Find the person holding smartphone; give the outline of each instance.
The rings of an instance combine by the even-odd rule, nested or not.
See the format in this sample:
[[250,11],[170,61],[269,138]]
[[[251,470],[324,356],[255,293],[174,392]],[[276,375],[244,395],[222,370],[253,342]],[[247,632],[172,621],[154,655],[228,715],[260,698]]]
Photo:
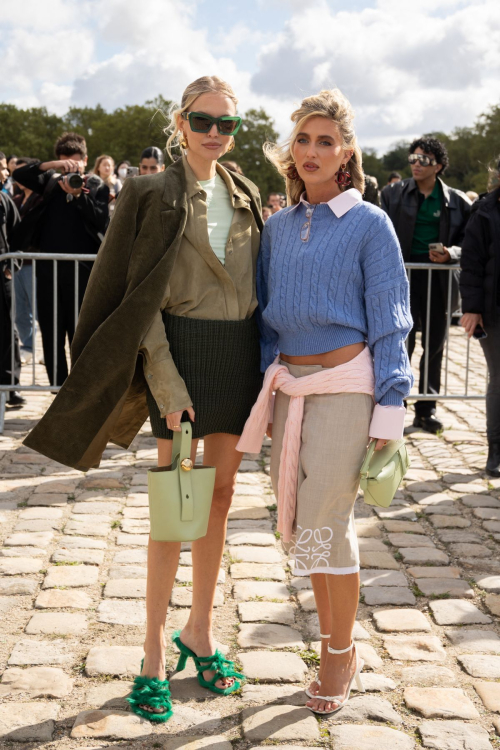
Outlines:
[[[404,261],[414,263],[453,263],[460,258],[461,244],[472,204],[465,194],[445,184],[442,175],[449,163],[446,147],[442,142],[430,136],[424,136],[415,140],[409,148],[408,161],[412,171],[412,177],[385,186],[381,193],[382,207],[388,214],[392,221],[401,245]],[[419,394],[425,392],[425,361],[428,353],[428,369],[427,392],[436,395],[440,393],[441,367],[447,328],[448,292],[448,273],[431,273],[431,287],[429,340],[427,342],[428,269],[412,270],[410,282],[410,303],[414,326],[408,339],[408,352],[411,359],[415,347],[416,335],[419,325],[422,332],[422,343],[423,353],[420,362]],[[416,401],[414,425],[434,434],[443,429],[443,424],[436,416],[436,400]],[[458,287],[458,273],[453,272],[451,313],[459,307]]]
[[475,202],[470,220],[467,226],[462,247],[460,287],[463,316],[460,322],[469,337],[473,336],[479,340],[487,363],[489,378],[486,400],[487,435],[489,448],[485,472],[492,477],[500,477],[500,287],[499,283],[500,265],[500,159],[495,169],[491,171],[490,190]]

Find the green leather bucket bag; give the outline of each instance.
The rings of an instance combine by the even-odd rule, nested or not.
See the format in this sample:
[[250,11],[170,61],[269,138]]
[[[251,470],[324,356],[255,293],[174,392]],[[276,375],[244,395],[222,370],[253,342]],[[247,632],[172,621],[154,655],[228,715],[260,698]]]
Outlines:
[[194,465],[191,459],[192,428],[190,422],[182,422],[181,431],[174,433],[172,453],[172,462],[170,466],[154,468],[148,471],[148,488],[151,534],[151,540],[183,542],[193,541],[206,536],[214,488],[216,471],[215,467],[199,466]]
[[389,507],[400,484],[410,465],[410,461],[405,442],[403,439],[391,441],[379,451],[375,451],[376,440],[371,441],[367,453],[360,471],[360,486],[364,493],[364,500],[368,505],[383,507]]

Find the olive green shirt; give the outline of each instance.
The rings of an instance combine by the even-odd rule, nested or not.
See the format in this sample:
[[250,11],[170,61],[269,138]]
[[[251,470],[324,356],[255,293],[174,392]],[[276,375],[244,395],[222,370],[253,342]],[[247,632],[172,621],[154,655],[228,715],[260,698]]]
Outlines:
[[241,320],[251,317],[257,307],[256,286],[256,264],[260,241],[260,234],[251,209],[249,196],[236,186],[227,170],[217,164],[217,172],[225,182],[234,210],[226,247],[225,265],[218,259],[209,242],[206,195],[185,157],[182,157],[186,175],[188,216],[181,244],[161,306],[141,344],[140,350],[143,355],[145,377],[162,416],[193,406],[184,381],[179,374],[171,355],[161,314],[162,309],[173,315],[209,320]]

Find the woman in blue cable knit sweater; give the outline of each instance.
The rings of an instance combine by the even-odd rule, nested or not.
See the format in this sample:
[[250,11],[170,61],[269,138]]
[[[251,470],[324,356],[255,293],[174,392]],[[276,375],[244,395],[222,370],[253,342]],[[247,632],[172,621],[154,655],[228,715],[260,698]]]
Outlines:
[[[360,675],[363,664],[351,642],[359,595],[359,554],[353,510],[359,482],[359,472],[370,437],[377,440],[377,448],[403,435],[404,413],[403,401],[410,391],[413,380],[404,341],[413,326],[409,310],[408,284],[400,248],[390,220],[382,210],[362,200],[364,185],[360,151],[353,129],[353,113],[348,101],[337,89],[306,98],[292,116],[294,131],[283,145],[266,144],[265,151],[287,183],[288,207],[271,217],[265,225],[258,262],[257,289],[260,311],[262,370],[278,359],[295,379],[339,367],[332,391],[306,391],[297,472],[295,518],[291,541],[283,546],[294,557],[294,575],[310,576],[318,610],[322,641],[321,666],[317,679],[309,686],[307,707],[317,713],[333,713],[346,703],[354,679],[362,690]],[[289,430],[285,433],[290,398],[280,389],[276,394],[273,424],[268,427],[272,435],[271,476],[277,500],[281,458],[290,472]]]

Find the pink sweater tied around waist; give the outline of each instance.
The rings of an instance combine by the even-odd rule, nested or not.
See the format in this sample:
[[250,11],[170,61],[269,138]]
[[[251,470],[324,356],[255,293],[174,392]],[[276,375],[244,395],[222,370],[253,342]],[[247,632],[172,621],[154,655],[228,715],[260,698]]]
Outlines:
[[325,369],[304,377],[295,378],[286,367],[275,362],[266,371],[262,389],[247,421],[242,435],[237,446],[238,452],[259,453],[270,418],[273,392],[279,390],[290,396],[290,400],[280,460],[278,490],[278,530],[282,535],[285,542],[291,541],[294,520],[296,512],[298,469],[305,396],[316,394],[361,393],[374,396],[375,383],[372,358],[367,345],[362,352],[347,363],[331,368]]

